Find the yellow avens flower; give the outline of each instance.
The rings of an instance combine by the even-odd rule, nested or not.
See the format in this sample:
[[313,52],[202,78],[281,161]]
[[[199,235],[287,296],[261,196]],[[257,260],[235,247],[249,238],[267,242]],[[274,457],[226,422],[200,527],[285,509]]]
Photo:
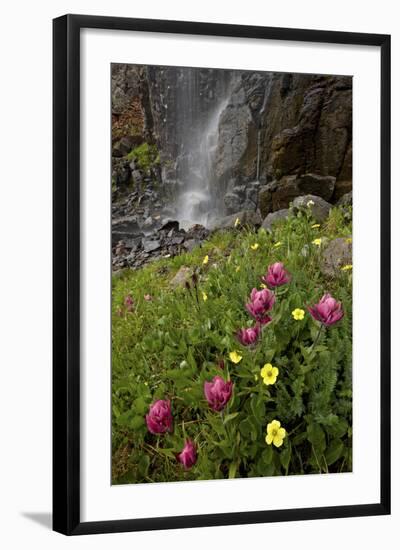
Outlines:
[[281,243],[283,242],[279,241],[277,242],[272,246],[275,248],[277,248],[281,246],[283,244]]
[[303,309],[297,308],[292,311],[292,315],[294,319],[299,321],[304,319],[305,313],[305,312]]
[[207,264],[209,260],[209,256],[207,255],[206,255],[203,260],[203,264],[205,265]]
[[314,229],[321,227],[320,226],[320,224],[316,223],[318,224],[314,224],[310,227]]
[[268,445],[274,444],[276,447],[280,447],[283,443],[283,440],[286,436],[286,430],[283,428],[278,420],[274,420],[267,425],[267,434],[265,440]]
[[257,243],[255,243],[251,245],[251,249],[253,250],[257,250],[259,248],[259,244]]
[[346,264],[348,265],[344,265],[341,269],[343,271],[353,270],[352,269],[353,266],[350,264]]
[[237,217],[234,223],[234,227],[237,227],[240,223],[240,219],[238,218]]
[[261,368],[260,374],[263,379],[264,384],[269,385],[275,384],[279,371],[277,367],[273,367],[270,363],[266,363],[262,369]]
[[207,294],[203,291],[202,294],[203,301],[206,301],[208,298]]
[[321,246],[322,240],[321,238],[317,238],[313,240],[312,243],[313,244],[317,246]]
[[236,364],[240,362],[242,360],[242,356],[236,351],[233,351],[229,353],[229,357],[232,362]]

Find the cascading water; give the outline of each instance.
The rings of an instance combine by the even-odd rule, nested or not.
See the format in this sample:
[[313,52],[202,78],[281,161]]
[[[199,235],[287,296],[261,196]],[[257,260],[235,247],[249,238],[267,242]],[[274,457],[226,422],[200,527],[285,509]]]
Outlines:
[[220,116],[228,104],[230,95],[229,91],[233,72],[208,69],[180,68],[174,73],[170,70],[169,75],[174,74],[176,94],[175,99],[174,120],[168,119],[168,111],[165,121],[173,125],[174,132],[172,145],[175,152],[175,168],[176,174],[174,203],[170,209],[174,211],[174,217],[180,222],[180,227],[187,229],[195,224],[200,224],[206,226],[218,215],[218,183],[215,173],[214,167],[218,143],[218,133]]
[[228,98],[224,98],[208,117],[207,123],[203,127],[200,135],[192,137],[190,150],[188,154],[186,164],[182,173],[182,182],[177,204],[177,217],[182,228],[187,228],[195,224],[207,226],[217,213],[216,192],[216,184],[214,170],[214,164],[218,140],[218,131],[219,119],[228,102]]

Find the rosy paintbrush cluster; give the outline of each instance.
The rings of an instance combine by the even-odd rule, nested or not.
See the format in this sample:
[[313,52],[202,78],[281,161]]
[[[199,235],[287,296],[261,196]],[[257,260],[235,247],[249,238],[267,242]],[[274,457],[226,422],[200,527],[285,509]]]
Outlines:
[[[260,290],[253,288],[250,294],[249,301],[244,305],[247,311],[255,321],[254,326],[238,329],[235,335],[238,341],[244,346],[252,346],[257,343],[265,326],[271,323],[273,318],[269,315],[276,302],[277,298],[273,289],[289,283],[291,279],[282,262],[276,262],[268,267],[267,272],[261,279],[265,287]],[[204,382],[204,396],[211,410],[219,413],[225,409],[232,397],[234,386],[233,382],[217,375],[210,381]],[[173,431],[173,419],[170,400],[157,400],[152,404],[146,417],[147,429],[153,434],[162,434]],[[344,315],[341,303],[336,300],[327,292],[322,297],[319,302],[307,308],[312,317],[323,326],[331,326],[339,321]],[[176,455],[178,461],[186,471],[193,467],[197,460],[197,447],[195,442],[190,439],[186,439],[182,451]],[[272,443],[277,447],[281,446],[286,435],[285,429],[281,427],[279,421],[273,420],[267,427],[266,444]],[[267,363],[262,370],[262,374],[265,384],[274,384],[279,370]],[[295,320],[300,321],[304,318],[304,310],[297,308],[292,314]],[[128,295],[125,300],[125,308],[133,308],[133,299]],[[236,360],[231,359],[235,363],[239,363],[241,356]]]

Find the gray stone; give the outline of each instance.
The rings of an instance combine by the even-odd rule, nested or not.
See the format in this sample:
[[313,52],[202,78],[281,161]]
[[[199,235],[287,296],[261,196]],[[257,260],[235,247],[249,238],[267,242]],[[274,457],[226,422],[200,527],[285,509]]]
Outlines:
[[241,207],[243,203],[243,199],[237,194],[233,192],[229,192],[231,193],[227,193],[224,197],[224,203],[227,215],[232,214],[240,210]]
[[351,206],[352,204],[352,190],[341,197],[337,203],[338,206]]
[[181,266],[177,273],[175,275],[170,282],[170,285],[174,288],[176,288],[180,286],[185,286],[185,283],[190,280],[192,273],[193,272],[191,268],[185,266]]
[[154,221],[152,217],[151,216],[147,216],[142,225],[142,228],[144,228],[148,229],[154,226]]
[[182,235],[178,235],[174,237],[173,237],[171,241],[171,244],[174,245],[179,245],[183,243],[185,239],[186,238]]
[[[254,211],[248,210],[244,210],[236,213],[229,216],[224,217],[214,221],[211,225],[211,229],[226,229],[243,226],[256,227],[261,227],[262,219],[259,213]],[[239,220],[239,223],[236,227],[236,220]]]
[[296,197],[293,202],[293,206],[294,210],[299,209],[303,210],[309,208],[310,208],[312,215],[316,221],[320,223],[324,221],[329,215],[332,205],[320,197],[313,195],[303,195],[305,196]]
[[112,223],[112,242],[114,247],[121,240],[127,241],[132,238],[142,234],[139,226],[137,220],[136,216],[128,216],[116,219]]
[[328,243],[323,250],[323,259],[321,267],[322,272],[327,276],[332,277],[339,274],[343,266],[352,264],[352,244],[345,238],[336,238]]
[[160,240],[144,239],[142,241],[143,248],[145,252],[152,252],[160,248],[161,244]]
[[169,219],[168,218],[163,220],[162,225],[160,228],[160,230],[168,232],[175,231],[179,231],[179,222],[175,220]]
[[183,245],[185,249],[189,252],[190,252],[198,245],[198,241],[195,239],[189,239],[185,241]]
[[277,222],[284,219],[287,219],[290,213],[290,209],[282,209],[275,212],[269,213],[266,217],[262,223],[261,227],[268,231],[272,231],[272,226]]

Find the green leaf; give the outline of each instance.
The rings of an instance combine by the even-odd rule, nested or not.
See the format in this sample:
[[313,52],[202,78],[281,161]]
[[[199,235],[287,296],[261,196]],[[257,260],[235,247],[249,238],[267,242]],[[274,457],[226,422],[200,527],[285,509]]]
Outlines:
[[288,471],[288,469],[291,457],[291,445],[289,441],[288,443],[283,449],[280,454],[280,461],[286,472]]
[[230,421],[237,417],[239,414],[239,412],[234,412],[229,414],[224,417],[224,424],[226,424]]
[[317,423],[313,423],[308,425],[307,430],[307,438],[310,443],[314,446],[315,450],[321,453],[325,450],[326,446],[325,434],[321,426]]
[[234,479],[236,475],[237,465],[237,463],[236,462],[232,462],[229,467],[229,474],[228,472],[229,479]]
[[334,439],[329,445],[327,450],[325,454],[325,458],[328,465],[328,466],[334,463],[343,455],[344,447],[342,440],[338,439]]
[[145,424],[145,420],[143,416],[137,416],[133,417],[130,423],[130,427],[135,430],[140,428],[144,426]]
[[262,462],[267,465],[271,463],[273,455],[273,452],[272,445],[268,445],[264,450],[262,453],[261,458]]

